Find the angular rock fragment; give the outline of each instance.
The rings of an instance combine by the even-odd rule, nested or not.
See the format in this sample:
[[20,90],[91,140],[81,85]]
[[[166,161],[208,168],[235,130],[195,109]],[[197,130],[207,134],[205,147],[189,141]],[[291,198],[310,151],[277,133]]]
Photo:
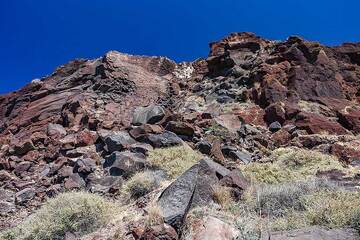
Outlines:
[[165,115],[165,111],[161,106],[153,105],[149,105],[151,106],[144,107],[140,107],[136,108],[133,115],[132,124],[134,125],[138,125],[147,124],[145,123],[153,124],[158,122],[162,120]]

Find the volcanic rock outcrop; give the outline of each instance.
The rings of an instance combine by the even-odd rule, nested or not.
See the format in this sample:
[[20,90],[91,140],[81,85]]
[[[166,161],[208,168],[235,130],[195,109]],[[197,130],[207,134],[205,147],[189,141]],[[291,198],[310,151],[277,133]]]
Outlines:
[[[18,91],[0,96],[0,229],[9,227],[30,213],[48,198],[68,189],[83,189],[107,195],[117,194],[124,180],[146,166],[146,154],[153,149],[186,144],[210,157],[225,169],[226,174],[215,174],[204,160],[187,172],[203,170],[210,180],[216,182],[230,173],[234,162],[245,164],[263,157],[268,151],[280,146],[293,146],[319,149],[326,153],[336,155],[345,163],[357,163],[360,157],[360,147],[355,136],[360,133],[360,44],[345,44],[335,47],[329,47],[297,37],[290,37],[285,41],[272,41],[261,38],[251,33],[235,33],[217,42],[211,43],[209,57],[178,64],[164,57],[133,56],[112,51],[101,58],[93,60],[76,60],[59,67],[49,76],[33,81]],[[181,210],[174,218],[169,212],[169,224],[177,225],[191,204],[190,199],[197,190],[209,187],[194,172],[192,184]],[[171,190],[165,190],[160,200],[165,207],[167,198],[171,199]],[[175,189],[181,178],[168,187]]]

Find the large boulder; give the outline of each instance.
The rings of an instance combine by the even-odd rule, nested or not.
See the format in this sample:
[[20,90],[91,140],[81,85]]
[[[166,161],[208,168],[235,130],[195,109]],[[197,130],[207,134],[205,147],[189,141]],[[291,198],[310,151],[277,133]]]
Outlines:
[[178,230],[181,226],[184,218],[189,210],[197,206],[204,206],[213,203],[212,192],[213,194],[213,186],[219,183],[219,179],[229,174],[231,172],[224,167],[216,163],[209,159],[204,159],[193,166],[177,179],[168,187],[163,191],[158,200],[158,204],[161,209],[165,222]]
[[157,123],[163,119],[165,115],[165,111],[161,106],[153,105],[149,105],[151,106],[144,107],[140,107],[136,108],[133,115],[132,124],[135,125],[140,125],[148,123],[151,124]]

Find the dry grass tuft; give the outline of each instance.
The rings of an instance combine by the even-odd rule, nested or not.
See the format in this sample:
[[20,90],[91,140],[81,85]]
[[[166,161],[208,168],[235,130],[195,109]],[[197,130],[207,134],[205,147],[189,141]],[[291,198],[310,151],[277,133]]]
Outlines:
[[202,159],[202,155],[187,146],[175,146],[177,147],[162,148],[156,149],[150,152],[149,155],[148,160],[151,166],[159,168],[164,170],[171,178],[175,178],[183,173],[192,166]]
[[152,173],[150,172],[139,172],[134,175],[125,183],[124,188],[125,192],[129,194],[130,194],[130,196],[134,198],[138,198],[143,196],[147,194],[156,188],[157,184],[155,179]]
[[232,205],[230,204],[234,204],[234,201],[232,197],[231,190],[230,188],[224,186],[218,185],[217,185],[213,187],[213,197],[215,201],[223,207],[226,207]]
[[10,230],[4,232],[0,235],[0,239],[11,240],[44,240],[63,239],[66,232],[72,232],[81,235],[89,233],[105,225],[113,218],[116,213],[117,208],[114,204],[99,196],[94,194],[83,192],[69,192],[60,194],[55,198],[50,200],[42,206],[39,210],[18,226]]
[[155,204],[153,204],[149,206],[147,210],[146,224],[149,226],[153,226],[157,225],[162,224],[164,223],[164,219],[162,213],[161,208]]

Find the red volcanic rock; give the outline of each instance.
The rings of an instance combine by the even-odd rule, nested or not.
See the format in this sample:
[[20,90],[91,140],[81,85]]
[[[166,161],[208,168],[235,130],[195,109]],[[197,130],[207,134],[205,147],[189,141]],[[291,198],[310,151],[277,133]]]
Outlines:
[[339,123],[317,114],[309,113],[301,113],[297,115],[296,119],[295,124],[299,129],[303,129],[305,130],[310,134],[318,134],[316,133],[325,134],[346,134],[348,133],[346,129],[342,127]]
[[195,130],[194,126],[190,124],[185,122],[171,121],[169,122],[168,122],[165,128],[167,130],[175,133],[179,135],[191,136],[194,134]]
[[266,125],[264,121],[264,117],[265,113],[263,109],[262,109],[258,106],[254,105],[254,106],[247,107],[243,109],[237,108],[236,108],[233,110],[234,114],[238,116],[240,120],[247,124],[251,124],[255,125],[264,126]]
[[357,134],[359,134],[360,132],[360,109],[355,109],[349,108],[351,109],[345,108],[344,110],[339,112],[338,117],[339,115],[339,121],[343,127],[344,126],[347,129],[352,131]]
[[330,149],[330,153],[336,156],[341,160],[348,163],[351,163],[352,161],[360,158],[360,151],[357,149],[351,147],[338,144],[333,144]]

